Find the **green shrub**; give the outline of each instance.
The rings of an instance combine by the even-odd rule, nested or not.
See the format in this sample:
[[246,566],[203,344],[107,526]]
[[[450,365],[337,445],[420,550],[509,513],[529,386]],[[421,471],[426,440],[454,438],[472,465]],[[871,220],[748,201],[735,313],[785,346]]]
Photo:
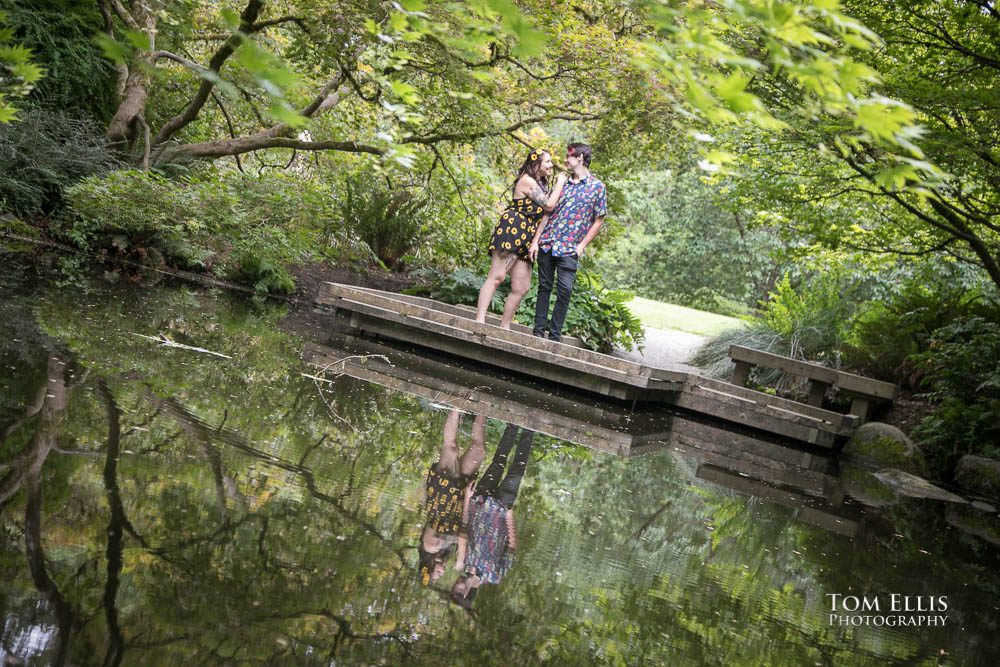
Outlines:
[[237,173],[209,170],[180,179],[169,179],[159,174],[130,170],[122,170],[86,179],[66,191],[72,209],[60,233],[80,248],[154,265],[162,263],[181,268],[206,270],[249,285],[262,292],[289,292],[295,286],[287,265],[315,259],[353,262],[368,256],[341,228],[329,222],[338,216],[334,195],[327,185],[298,177],[270,173],[267,178],[250,178]]
[[[615,347],[631,350],[640,346],[644,338],[641,323],[625,305],[633,296],[628,292],[605,289],[597,274],[581,270],[576,281],[565,326],[565,333],[578,338],[591,349],[609,352]],[[435,271],[430,275],[434,283],[426,293],[432,298],[448,303],[476,305],[480,288],[486,275],[485,267],[479,274],[467,268],[461,268],[447,274]],[[523,300],[516,318],[519,323],[531,326],[534,320],[535,306],[537,302],[537,285],[535,281]],[[509,282],[505,282],[495,293],[489,310],[500,314],[509,291]]]
[[340,213],[344,224],[369,246],[376,257],[390,270],[402,270],[405,256],[414,251],[421,239],[427,207],[427,200],[406,190],[393,191],[383,187],[373,187],[358,176],[347,180],[345,195],[340,205]]
[[996,457],[1000,454],[1000,322],[979,317],[971,317],[956,321],[935,331],[929,340],[928,349],[913,358],[915,366],[924,373],[920,384],[927,389],[925,395],[938,403],[935,411],[916,428],[913,435],[940,469],[950,467],[963,454],[972,453]]
[[93,122],[59,111],[36,109],[21,112],[19,121],[9,124],[0,124],[0,212],[12,212],[25,216],[47,215],[60,207],[64,190],[75,182],[87,176],[106,171],[114,162],[104,145],[103,131]]
[[990,306],[981,289],[965,285],[955,276],[919,273],[902,281],[880,300],[861,304],[849,327],[846,352],[849,365],[882,379],[907,383],[914,370],[914,356],[927,350],[929,342],[936,331],[959,318],[988,314]]
[[761,305],[759,312],[762,325],[781,336],[787,343],[788,356],[808,359],[836,367],[841,366],[841,356],[850,320],[860,300],[850,276],[839,271],[829,271],[814,276],[802,282],[797,288],[793,287],[787,274],[776,284],[775,289]]

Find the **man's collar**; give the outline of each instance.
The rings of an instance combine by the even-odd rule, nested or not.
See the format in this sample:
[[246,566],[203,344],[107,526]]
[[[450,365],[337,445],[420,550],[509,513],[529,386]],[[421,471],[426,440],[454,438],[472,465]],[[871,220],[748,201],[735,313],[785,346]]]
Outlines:
[[568,181],[574,184],[579,184],[584,182],[593,177],[593,173],[588,171],[587,175],[582,178],[575,180],[571,177]]

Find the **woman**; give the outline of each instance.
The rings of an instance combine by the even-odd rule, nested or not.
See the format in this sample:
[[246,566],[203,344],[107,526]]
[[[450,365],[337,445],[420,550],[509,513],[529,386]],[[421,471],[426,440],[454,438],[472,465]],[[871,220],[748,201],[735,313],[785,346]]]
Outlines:
[[496,290],[510,274],[512,290],[506,301],[500,323],[501,328],[509,329],[522,299],[531,284],[532,266],[528,251],[540,221],[555,208],[567,178],[567,174],[560,174],[550,193],[548,186],[553,169],[553,164],[550,154],[543,150],[532,150],[521,166],[513,185],[511,204],[503,213],[493,233],[489,249],[492,258],[490,270],[480,292],[477,307],[476,321],[482,323],[486,322],[486,314]]
[[438,460],[429,470],[425,482],[426,489],[425,506],[427,521],[422,532],[418,552],[418,569],[422,582],[427,585],[436,580],[444,573],[446,561],[455,551],[461,528],[466,488],[473,482],[486,454],[485,446],[486,416],[476,415],[473,422],[471,443],[465,452],[461,454],[457,441],[461,416],[457,409],[453,409],[445,422],[443,441]]

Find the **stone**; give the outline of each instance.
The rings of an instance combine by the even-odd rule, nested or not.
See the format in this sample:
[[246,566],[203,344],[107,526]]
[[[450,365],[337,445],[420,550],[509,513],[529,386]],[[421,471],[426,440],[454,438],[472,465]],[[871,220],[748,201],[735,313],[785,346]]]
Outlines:
[[1000,518],[994,515],[978,511],[974,509],[957,505],[950,505],[946,513],[946,521],[954,527],[994,545],[1000,546]]
[[917,475],[927,475],[927,464],[921,452],[899,428],[880,422],[868,422],[859,427],[845,445],[842,451],[842,457],[857,464],[863,465],[876,470],[891,468],[905,471]]
[[886,469],[874,474],[876,478],[898,494],[913,498],[929,499],[962,504],[970,504],[968,500],[935,485],[920,477],[898,469]]
[[878,479],[873,473],[866,469],[852,466],[844,466],[841,470],[840,478],[845,492],[854,500],[869,507],[880,508],[890,506],[899,502],[899,497],[894,491]]
[[961,458],[957,464],[954,477],[956,484],[964,490],[976,495],[982,496],[996,500],[1000,500],[1000,461],[973,455],[966,455]]

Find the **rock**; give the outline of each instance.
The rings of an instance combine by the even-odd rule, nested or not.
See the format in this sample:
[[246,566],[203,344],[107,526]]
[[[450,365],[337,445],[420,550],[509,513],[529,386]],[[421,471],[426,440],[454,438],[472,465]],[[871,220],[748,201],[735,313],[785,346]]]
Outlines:
[[889,468],[901,470],[917,475],[927,475],[927,465],[921,452],[901,430],[891,425],[878,422],[868,422],[859,427],[842,449],[842,456],[846,459],[877,470]]
[[965,532],[976,536],[994,545],[1000,546],[1000,518],[988,513],[981,512],[969,507],[951,505],[946,513],[946,519],[949,524]]
[[898,469],[885,469],[873,475],[879,480],[898,494],[914,498],[923,498],[963,504],[970,504],[968,500],[932,484],[923,478]]
[[971,493],[994,499],[1000,500],[1000,461],[972,455],[966,455],[959,460],[955,473],[955,482],[963,489]]
[[894,491],[882,482],[872,473],[865,469],[851,466],[842,468],[840,477],[845,491],[850,497],[864,505],[871,507],[878,508],[889,506],[899,502],[899,498]]

